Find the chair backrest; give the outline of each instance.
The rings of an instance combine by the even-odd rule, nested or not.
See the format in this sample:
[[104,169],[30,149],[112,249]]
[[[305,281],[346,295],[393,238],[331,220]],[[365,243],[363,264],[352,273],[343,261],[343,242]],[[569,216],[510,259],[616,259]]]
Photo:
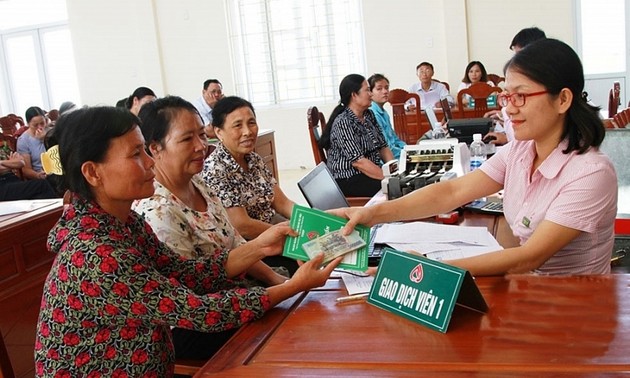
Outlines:
[[399,138],[409,144],[415,144],[416,141],[410,136],[408,121],[405,109],[405,103],[411,99],[415,99],[416,103],[416,108],[412,111],[414,116],[412,119],[414,119],[418,129],[420,128],[422,117],[420,97],[417,93],[410,93],[403,89],[394,89],[389,91],[389,101],[392,108],[394,129]]
[[499,75],[495,74],[488,74],[487,76],[488,80],[493,82],[495,86],[500,86],[499,84],[503,82],[505,82],[505,78]]
[[458,92],[457,99],[459,106],[460,118],[466,118],[465,113],[464,106],[462,106],[462,102],[463,96],[467,94],[474,99],[474,111],[472,115],[473,118],[481,118],[488,111],[487,98],[491,95],[502,91],[501,87],[491,86],[486,83],[479,82],[472,85],[468,88],[463,89]]
[[46,113],[46,115],[50,120],[51,122],[55,122],[59,117],[59,111],[56,109],[52,109]]
[[618,108],[620,104],[620,82],[613,82],[613,88],[609,91],[608,112],[608,117],[611,118],[618,112]]
[[2,133],[6,135],[13,135],[21,128],[25,125],[24,120],[20,117],[14,114],[9,114],[3,117],[0,117],[0,128],[2,129]]
[[317,144],[325,128],[326,123],[324,115],[320,112],[316,106],[313,106],[308,109],[307,114],[307,121],[312,150],[314,158],[316,164],[327,161],[326,154],[323,148],[322,148]]
[[442,84],[443,84],[446,88],[450,93],[450,86],[448,82],[438,80],[434,79],[432,79],[432,80]]
[[615,114],[612,118],[612,122],[614,127],[619,128],[626,128],[626,127],[630,122],[630,108],[627,108]]

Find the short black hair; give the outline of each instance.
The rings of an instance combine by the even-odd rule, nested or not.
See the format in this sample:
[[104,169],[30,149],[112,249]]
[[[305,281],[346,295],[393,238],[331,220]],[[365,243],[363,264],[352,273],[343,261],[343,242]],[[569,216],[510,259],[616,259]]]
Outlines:
[[200,120],[202,119],[194,105],[180,97],[176,96],[167,96],[158,99],[150,103],[145,104],[141,109],[138,115],[142,123],[140,126],[144,139],[147,153],[151,155],[148,147],[152,142],[156,142],[163,146],[164,139],[170,130],[171,123],[180,110],[190,111],[196,114]]
[[514,37],[509,47],[512,51],[512,49],[517,46],[523,48],[535,41],[546,38],[545,32],[537,27],[531,27],[529,28],[525,28],[519,31]]
[[212,110],[212,126],[222,129],[225,123],[227,115],[240,108],[245,107],[250,108],[255,116],[255,111],[252,104],[248,101],[242,98],[235,96],[228,96],[218,101],[215,106]]
[[204,81],[203,85],[203,89],[206,90],[207,90],[208,86],[213,83],[216,84],[220,85],[222,88],[222,85],[220,81],[216,79],[209,79],[205,81]]
[[370,90],[374,90],[373,89],[377,82],[384,80],[388,82],[389,84],[389,81],[384,75],[379,73],[376,73],[372,75],[367,79]]
[[127,109],[114,107],[86,107],[65,114],[57,121],[54,134],[59,144],[59,152],[63,173],[63,183],[64,187],[88,200],[95,199],[91,187],[83,175],[81,168],[84,163],[89,161],[96,162],[102,162],[110,146],[112,139],[122,136],[140,124],[140,120]]
[[430,67],[433,72],[434,70],[434,68],[432,64],[428,62],[424,61],[426,62],[421,62],[421,63],[417,65],[416,70],[417,71],[420,67],[425,66],[426,66]]

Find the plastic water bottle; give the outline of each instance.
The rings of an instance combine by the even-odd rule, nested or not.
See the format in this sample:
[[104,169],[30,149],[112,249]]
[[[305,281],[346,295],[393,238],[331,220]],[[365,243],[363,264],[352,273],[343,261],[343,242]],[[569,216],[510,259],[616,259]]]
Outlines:
[[482,140],[482,135],[478,133],[473,135],[473,141],[470,145],[470,170],[472,171],[476,169],[481,166],[486,159],[486,149],[485,145]]

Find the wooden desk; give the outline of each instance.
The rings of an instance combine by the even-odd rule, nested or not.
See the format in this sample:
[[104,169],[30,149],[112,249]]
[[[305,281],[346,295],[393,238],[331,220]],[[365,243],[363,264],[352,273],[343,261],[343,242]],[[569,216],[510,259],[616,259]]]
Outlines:
[[0,300],[5,298],[31,286],[42,282],[49,271],[54,255],[46,250],[45,244],[48,233],[61,215],[63,207],[61,198],[54,200],[37,200],[32,203],[42,202],[47,204],[28,212],[0,216]]
[[454,312],[448,332],[444,335],[370,305],[363,301],[337,304],[334,299],[347,294],[340,280],[331,279],[326,288],[295,297],[256,322],[246,325],[195,376],[228,376],[232,377],[316,375],[345,376],[441,376],[445,377],[477,375],[510,376],[573,376],[585,374],[599,377],[601,372],[629,372],[630,367],[630,276],[621,274],[604,276],[574,276],[562,277],[527,275],[476,278],[476,282],[490,307],[488,314],[481,314],[459,307]]
[[[407,112],[406,115],[408,138],[404,141],[408,144],[416,144],[419,138],[432,128],[424,111],[422,111],[421,123],[418,127],[416,120],[415,112]],[[465,118],[473,118],[474,109],[467,107],[464,111]],[[456,107],[451,109],[453,117],[457,119],[461,118],[460,112],[458,107]],[[442,109],[434,109],[434,111],[438,120],[443,120],[444,117]],[[491,108],[489,110],[497,110],[501,108]],[[395,124],[393,128],[397,128]]]
[[[49,231],[61,215],[63,207],[61,198],[52,200],[40,200],[24,201],[32,206],[30,211],[0,216],[0,326],[16,378],[35,376],[33,354],[37,319],[41,300],[43,284],[55,255],[47,251],[45,244]],[[0,208],[8,206],[6,202],[0,202]]]
[[255,152],[259,154],[262,158],[268,168],[272,173],[275,179],[278,180],[278,171],[276,155],[275,150],[275,145],[274,130],[266,129],[261,129],[259,131],[255,148]]

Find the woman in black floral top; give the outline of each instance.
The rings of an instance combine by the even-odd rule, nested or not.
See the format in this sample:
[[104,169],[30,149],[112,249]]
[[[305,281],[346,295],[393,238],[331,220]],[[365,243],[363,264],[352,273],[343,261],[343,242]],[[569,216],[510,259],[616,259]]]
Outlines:
[[204,331],[219,331],[233,328],[258,318],[269,308],[298,292],[322,285],[338,261],[319,271],[321,256],[303,265],[293,278],[282,284],[265,289],[260,287],[224,289],[234,285],[230,278],[240,279],[247,266],[282,246],[285,235],[293,232],[287,227],[279,227],[277,235],[236,254],[221,250],[203,259],[187,259],[176,254],[159,241],[142,217],[130,210],[133,200],[150,196],[153,192],[153,160],[146,154],[138,119],[126,110],[104,107],[77,110],[60,119],[56,127],[59,138],[59,152],[67,186],[73,193],[72,202],[48,236],[48,247],[56,256],[44,288],[35,347],[36,375],[50,377],[167,377],[173,374],[173,351],[169,325]]
[[220,100],[213,109],[213,124],[216,136],[221,140],[216,149],[206,160],[202,175],[203,179],[214,191],[227,211],[231,222],[241,235],[248,240],[255,238],[271,226],[276,213],[289,220],[294,202],[287,198],[266,166],[261,156],[254,152],[258,131],[258,125],[252,104],[242,98],[231,96]]

